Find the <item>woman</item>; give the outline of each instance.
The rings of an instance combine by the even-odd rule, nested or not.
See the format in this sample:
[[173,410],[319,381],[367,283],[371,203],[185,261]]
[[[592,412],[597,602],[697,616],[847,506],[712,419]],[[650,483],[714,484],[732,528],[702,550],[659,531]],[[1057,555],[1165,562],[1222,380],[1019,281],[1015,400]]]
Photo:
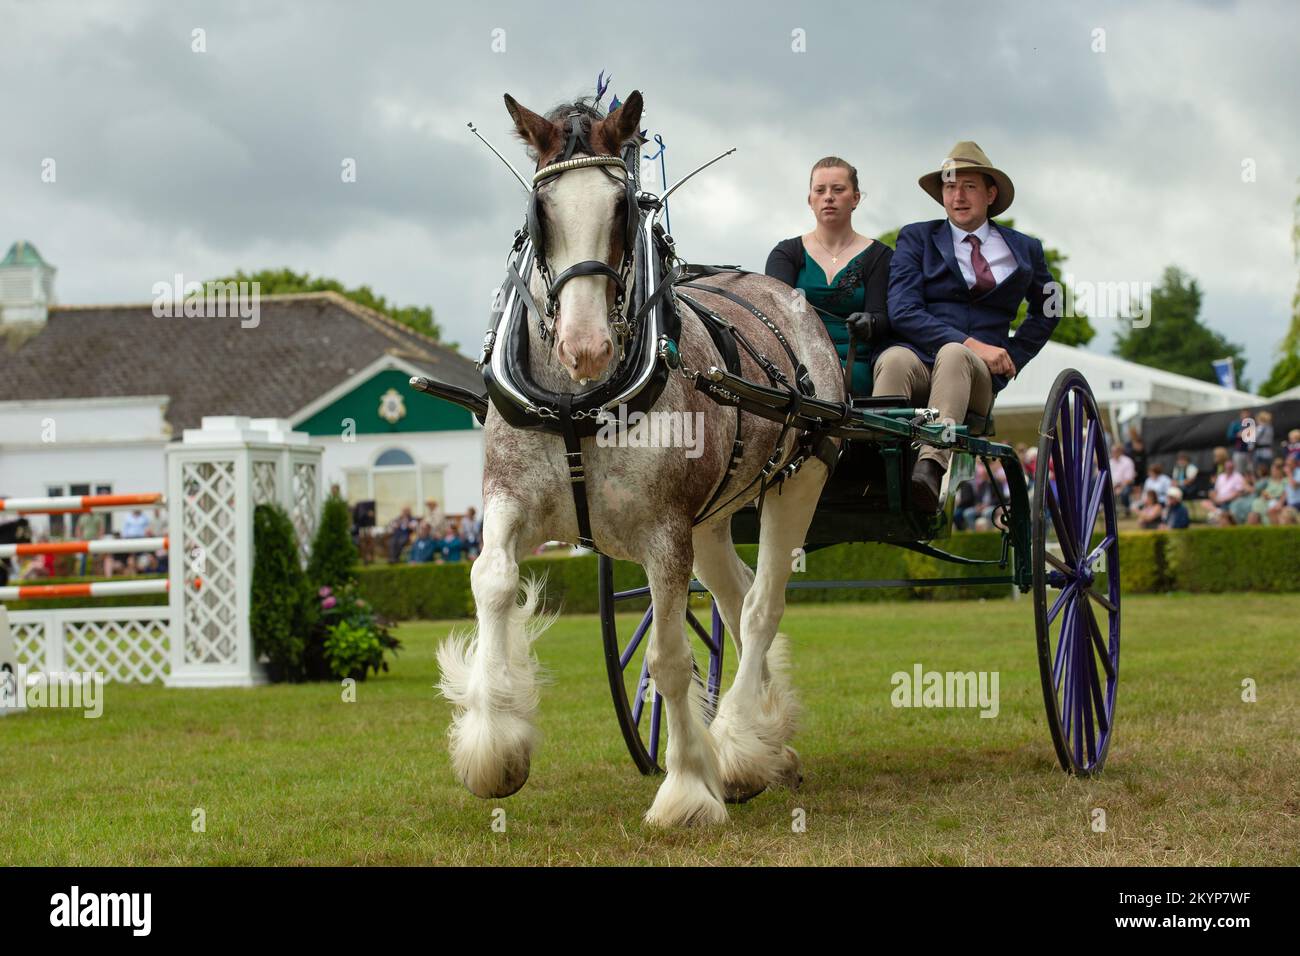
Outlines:
[[818,161],[812,169],[807,202],[816,219],[812,231],[778,243],[767,259],[766,273],[803,292],[806,300],[826,327],[843,364],[848,362],[851,340],[854,351],[851,385],[852,395],[871,395],[871,374],[869,340],[873,324],[887,322],[886,298],[892,249],[857,233],[852,227],[852,215],[861,199],[856,169],[845,160],[831,156]]
[[1159,501],[1155,489],[1146,489],[1143,493],[1142,502],[1138,511],[1139,524],[1142,529],[1155,529],[1159,528],[1164,517],[1164,509]]

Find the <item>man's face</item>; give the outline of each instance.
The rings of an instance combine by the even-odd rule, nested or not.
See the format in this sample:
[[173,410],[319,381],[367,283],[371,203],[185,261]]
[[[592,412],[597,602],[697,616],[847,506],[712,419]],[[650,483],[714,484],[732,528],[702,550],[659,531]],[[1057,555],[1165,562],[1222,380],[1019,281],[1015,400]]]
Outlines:
[[953,224],[967,231],[973,231],[985,222],[989,205],[996,199],[997,188],[986,183],[983,174],[958,171],[950,182],[946,177],[942,183],[943,204]]

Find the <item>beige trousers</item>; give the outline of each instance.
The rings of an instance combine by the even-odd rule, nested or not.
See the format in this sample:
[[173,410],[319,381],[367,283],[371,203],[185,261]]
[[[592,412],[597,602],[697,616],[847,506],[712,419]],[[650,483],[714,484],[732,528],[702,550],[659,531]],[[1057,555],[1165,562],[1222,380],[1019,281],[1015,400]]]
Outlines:
[[[914,352],[904,346],[893,346],[885,350],[877,359],[874,366],[873,395],[904,395],[918,407],[932,407],[938,409],[942,422],[956,424],[963,424],[969,410],[981,415],[989,414],[993,398],[991,375],[985,363],[968,348],[960,343],[947,343],[939,351],[931,371]],[[923,444],[917,459],[928,458],[935,460],[946,470],[952,453]]]

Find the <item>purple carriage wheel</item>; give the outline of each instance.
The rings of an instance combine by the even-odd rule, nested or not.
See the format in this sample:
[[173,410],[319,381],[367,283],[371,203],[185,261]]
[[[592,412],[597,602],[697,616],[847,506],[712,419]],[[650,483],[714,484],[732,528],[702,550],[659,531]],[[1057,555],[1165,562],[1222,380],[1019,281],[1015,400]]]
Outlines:
[[1118,533],[1106,433],[1091,390],[1081,373],[1068,368],[1057,377],[1043,412],[1032,504],[1033,587],[1040,671],[1049,726],[1061,766],[1069,773],[1088,777],[1102,770],[1113,734],[1120,645],[1120,590]]
[[[619,602],[639,606],[649,595],[648,586],[615,592],[613,577],[613,561],[602,554],[599,558],[598,587],[602,634],[607,671],[617,719],[630,755],[642,774],[650,775],[663,772],[663,757],[666,752],[667,728],[665,704],[649,677],[646,656],[652,636],[653,602],[644,610],[634,628],[620,637],[616,616]],[[687,631],[699,639],[693,650],[697,677],[702,678],[707,698],[706,720],[711,721],[716,710],[721,685],[725,636],[720,616],[714,603],[711,625],[707,630],[689,606],[687,612]],[[692,582],[692,594],[704,590]]]

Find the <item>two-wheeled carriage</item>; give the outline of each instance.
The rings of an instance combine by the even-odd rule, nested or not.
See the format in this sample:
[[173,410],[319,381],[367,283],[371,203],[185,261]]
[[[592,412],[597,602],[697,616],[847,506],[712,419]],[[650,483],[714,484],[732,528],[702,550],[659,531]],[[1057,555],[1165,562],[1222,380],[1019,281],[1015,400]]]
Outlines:
[[[1050,732],[1063,769],[1084,776],[1101,770],[1112,738],[1119,658],[1120,598],[1118,529],[1102,418],[1087,382],[1074,369],[1061,372],[1045,406],[1032,488],[1014,448],[992,440],[993,420],[973,417],[959,425],[942,423],[935,409],[910,407],[902,398],[876,397],[837,401],[817,397],[784,378],[763,384],[738,375],[728,322],[691,299],[732,268],[685,264],[657,218],[665,199],[636,189],[636,145],[625,150],[627,255],[623,273],[604,263],[584,262],[552,277],[533,254],[544,239],[534,191],[526,225],[516,233],[505,283],[480,358],[487,395],[416,377],[412,386],[469,408],[483,421],[491,403],[509,424],[521,428],[551,427],[564,435],[581,543],[591,545],[582,454],[575,423],[591,428],[593,419],[630,400],[650,404],[666,376],[682,375],[713,401],[780,424],[802,436],[841,440],[833,471],[821,494],[804,546],[805,553],[849,542],[883,542],[967,567],[964,576],[880,581],[794,581],[789,588],[934,587],[998,583],[1033,595],[1039,667]],[[543,340],[555,288],[574,274],[599,274],[617,280],[619,316],[625,287],[630,297],[629,319],[620,330],[617,369],[611,380],[576,396],[526,387],[529,317],[536,317]],[[656,612],[647,587],[615,589],[613,560],[599,555],[600,612],[605,658],[618,723],[636,767],[648,774],[661,770],[667,730],[664,704],[653,686],[645,650]],[[983,559],[955,555],[937,546],[950,535],[957,487],[974,475],[978,461],[1005,474],[993,522],[1003,538],[1000,557]],[[807,440],[793,458],[770,459],[746,506],[730,517],[734,543],[756,543],[765,489],[793,475],[814,452],[824,461],[827,443]],[[709,627],[687,607],[686,623],[703,645],[695,667],[713,710],[720,696],[725,648],[722,620],[715,602]],[[928,445],[952,451],[938,513],[925,513],[911,500],[910,477],[918,448]],[[676,346],[682,313],[689,307],[700,318],[727,367],[690,368]],[[528,290],[534,271],[546,281],[549,307],[541,309]],[[619,607],[632,608],[644,609],[632,632],[619,633]],[[537,173],[538,178],[606,160],[567,159]]]

